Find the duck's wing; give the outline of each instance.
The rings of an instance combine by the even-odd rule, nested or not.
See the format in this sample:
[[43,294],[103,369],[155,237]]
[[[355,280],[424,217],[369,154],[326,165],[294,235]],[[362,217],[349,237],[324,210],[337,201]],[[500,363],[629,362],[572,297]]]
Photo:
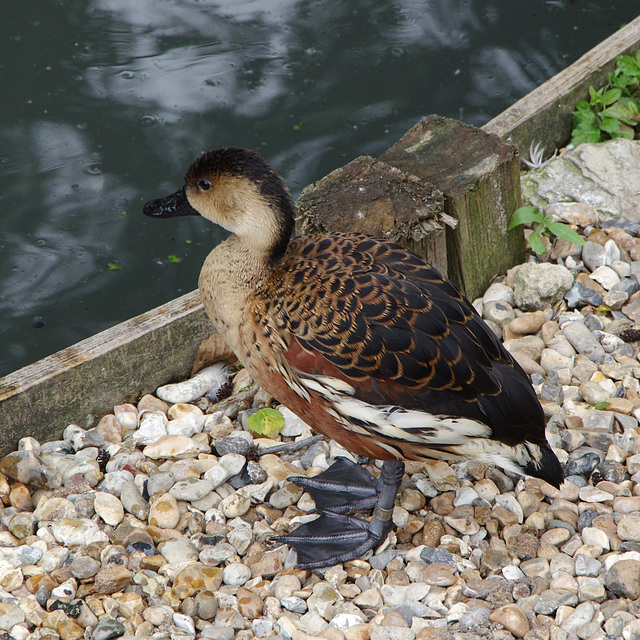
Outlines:
[[368,237],[337,235],[294,238],[278,273],[276,289],[270,291],[255,321],[265,326],[272,322],[286,343],[284,358],[293,369],[306,376],[326,376],[346,382],[353,387],[356,399],[371,405],[394,406],[440,416],[467,418],[490,428],[491,437],[511,446],[525,441],[544,445],[544,415],[527,376],[459,291],[419,257],[393,243]]

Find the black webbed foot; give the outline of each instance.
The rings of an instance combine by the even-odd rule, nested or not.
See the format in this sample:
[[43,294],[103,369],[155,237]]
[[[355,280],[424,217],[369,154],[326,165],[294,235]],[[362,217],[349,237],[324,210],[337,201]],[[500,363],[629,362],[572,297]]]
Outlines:
[[[338,458],[330,468],[315,478],[289,478],[310,492],[321,512],[320,517],[295,529],[291,534],[272,538],[290,545],[296,549],[298,558],[297,568],[311,569],[329,566],[355,559],[384,541],[392,526],[391,521],[394,503],[404,470],[404,464],[397,460],[384,462],[380,477],[377,481],[373,476],[345,458]],[[370,522],[343,514],[347,511],[366,508],[362,505],[372,506],[376,503]]]
[[382,543],[391,529],[391,520],[374,522],[374,518],[369,522],[350,516],[337,514],[328,511],[321,514],[316,520],[302,525],[289,535],[271,538],[274,540],[283,542],[295,548],[297,553],[297,569],[311,569],[334,565],[358,558],[367,551],[376,547]]
[[379,492],[377,479],[365,469],[343,457],[337,457],[334,463],[325,471],[314,477],[293,476],[288,479],[308,491],[315,503],[318,511],[342,514],[355,511],[370,509],[376,504]]

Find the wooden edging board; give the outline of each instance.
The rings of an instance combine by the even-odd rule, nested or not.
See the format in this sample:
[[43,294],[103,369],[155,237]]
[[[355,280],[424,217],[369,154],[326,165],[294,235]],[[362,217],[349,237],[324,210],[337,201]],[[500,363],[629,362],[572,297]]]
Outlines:
[[86,428],[94,425],[97,418],[113,410],[114,405],[139,398],[141,394],[152,392],[160,385],[188,376],[200,342],[212,333],[213,328],[202,307],[198,291],[193,291],[64,349],[0,379],[0,456],[14,450],[20,437],[30,435],[41,441],[48,441],[59,436],[68,424],[74,423]]
[[[196,290],[142,314],[21,369],[0,378],[0,456],[15,449],[18,440],[27,434],[44,441],[59,437],[66,426],[72,422],[88,428],[100,416],[111,411],[114,405],[137,398],[143,393],[153,392],[159,385],[188,376],[199,342],[211,334],[212,327],[203,310]],[[546,82],[486,124],[482,128],[516,144],[522,156],[526,157],[530,143],[539,142],[550,154],[568,141],[572,124],[571,113],[577,101],[588,96],[588,85],[601,86],[614,66],[616,57],[623,54],[632,54],[640,48],[640,16],[584,55],[576,62]]]

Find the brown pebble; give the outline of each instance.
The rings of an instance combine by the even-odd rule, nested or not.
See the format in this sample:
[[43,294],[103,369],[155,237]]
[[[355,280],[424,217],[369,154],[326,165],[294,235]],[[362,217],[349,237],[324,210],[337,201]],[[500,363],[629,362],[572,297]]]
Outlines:
[[[280,550],[276,548],[276,550],[264,553],[264,555],[256,562],[250,565],[252,573],[252,577],[261,576],[266,579],[272,579],[276,573],[282,571],[283,567],[280,557]],[[249,562],[246,558],[244,562]]]
[[492,516],[499,521],[502,526],[506,526],[518,523],[518,516],[512,512],[501,506],[498,506],[492,510]]
[[432,511],[438,515],[445,516],[450,514],[453,510],[453,501],[455,497],[455,492],[449,491],[436,496],[430,500],[430,507]]
[[440,544],[440,540],[444,533],[444,528],[442,522],[439,520],[434,518],[425,524],[422,531],[422,543],[430,547],[435,548]]
[[84,636],[84,629],[80,626],[60,609],[52,611],[45,613],[42,617],[42,627],[55,630],[59,635],[62,640],[78,640]]
[[215,617],[218,609],[218,602],[213,592],[206,590],[196,594],[194,600],[196,605],[198,618],[199,617],[204,620],[209,620]]
[[457,580],[455,568],[447,563],[441,562],[435,562],[426,567],[422,575],[423,582],[432,586],[445,587],[453,585]]
[[114,414],[108,414],[103,416],[96,427],[96,432],[103,436],[106,442],[116,444],[122,442],[122,428],[120,423]]
[[120,565],[114,564],[101,568],[95,576],[94,581],[96,592],[101,595],[112,594],[116,592],[121,591],[129,584],[133,575],[131,571]]
[[260,616],[263,610],[263,601],[256,593],[243,587],[239,587],[236,594],[238,601],[238,608],[241,614],[246,618],[250,620]]
[[516,637],[520,638],[524,637],[531,627],[526,616],[516,604],[507,604],[493,611],[490,616],[490,621],[499,623],[509,631]]
[[204,591],[216,592],[222,584],[222,578],[223,570],[218,567],[212,567],[199,564],[194,564],[189,566],[179,573],[174,580],[173,585],[173,590],[180,599],[190,596],[196,596],[199,592]]
[[215,617],[216,626],[227,627],[234,629],[244,629],[245,621],[242,615],[234,609],[230,607],[224,607],[219,609]]
[[137,406],[139,415],[143,411],[160,411],[165,414],[167,414],[169,408],[169,404],[158,398],[150,394],[146,394],[139,401]]
[[26,485],[20,482],[16,482],[11,490],[9,497],[10,505],[22,511],[33,510],[33,505],[30,492]]
[[527,533],[521,533],[513,538],[508,545],[509,552],[514,556],[522,560],[528,560],[536,557],[540,544],[539,540],[534,535]]
[[370,640],[372,626],[366,622],[362,624],[355,624],[351,626],[344,632],[344,636],[346,640]]
[[410,579],[404,569],[400,569],[402,570],[389,571],[386,579],[384,583],[399,586],[405,586],[410,584]]
[[392,610],[385,614],[380,625],[390,627],[401,627],[406,628],[410,626],[405,619],[398,611]]
[[511,321],[508,326],[513,333],[523,335],[530,335],[538,332],[546,321],[545,315],[543,311],[534,311],[536,312],[525,313]]
[[54,589],[58,584],[46,573],[38,575],[34,575],[30,577],[25,580],[25,585],[27,589],[30,593],[34,594],[42,587],[43,587],[50,591]]
[[409,488],[402,491],[400,498],[400,506],[402,507],[411,513],[424,508],[426,503],[426,498],[422,493],[414,489]]

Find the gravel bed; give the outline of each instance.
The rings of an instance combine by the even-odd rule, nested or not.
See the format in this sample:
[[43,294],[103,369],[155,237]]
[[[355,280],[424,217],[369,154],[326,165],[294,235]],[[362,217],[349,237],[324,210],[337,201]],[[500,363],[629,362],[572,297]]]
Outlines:
[[[565,468],[566,480],[558,491],[538,479],[516,477],[472,460],[455,464],[409,462],[393,515],[395,530],[380,549],[357,560],[313,572],[295,569],[295,556],[286,546],[271,544],[269,539],[311,518],[312,499],[286,477],[318,474],[340,456],[354,457],[337,443],[313,437],[312,430],[284,407],[285,427],[275,442],[248,431],[247,418],[257,409],[274,403],[241,372],[233,377],[233,394],[217,402],[229,386],[221,366],[207,370],[195,381],[163,388],[136,403],[119,405],[90,430],[69,424],[60,441],[41,443],[28,436],[20,441],[19,450],[0,460],[0,628],[9,639],[201,638],[220,640],[260,638],[350,640],[472,639],[476,638],[546,640],[614,638],[640,639],[640,438],[640,363],[638,356],[640,249],[637,225],[623,220],[599,230],[593,209],[579,204],[555,206],[554,213],[589,236],[583,249],[558,240],[547,263],[519,265],[491,286],[475,306],[530,375],[548,418],[547,437]],[[303,445],[296,451],[269,448],[296,441]],[[380,469],[369,461],[357,460],[376,474]]]

